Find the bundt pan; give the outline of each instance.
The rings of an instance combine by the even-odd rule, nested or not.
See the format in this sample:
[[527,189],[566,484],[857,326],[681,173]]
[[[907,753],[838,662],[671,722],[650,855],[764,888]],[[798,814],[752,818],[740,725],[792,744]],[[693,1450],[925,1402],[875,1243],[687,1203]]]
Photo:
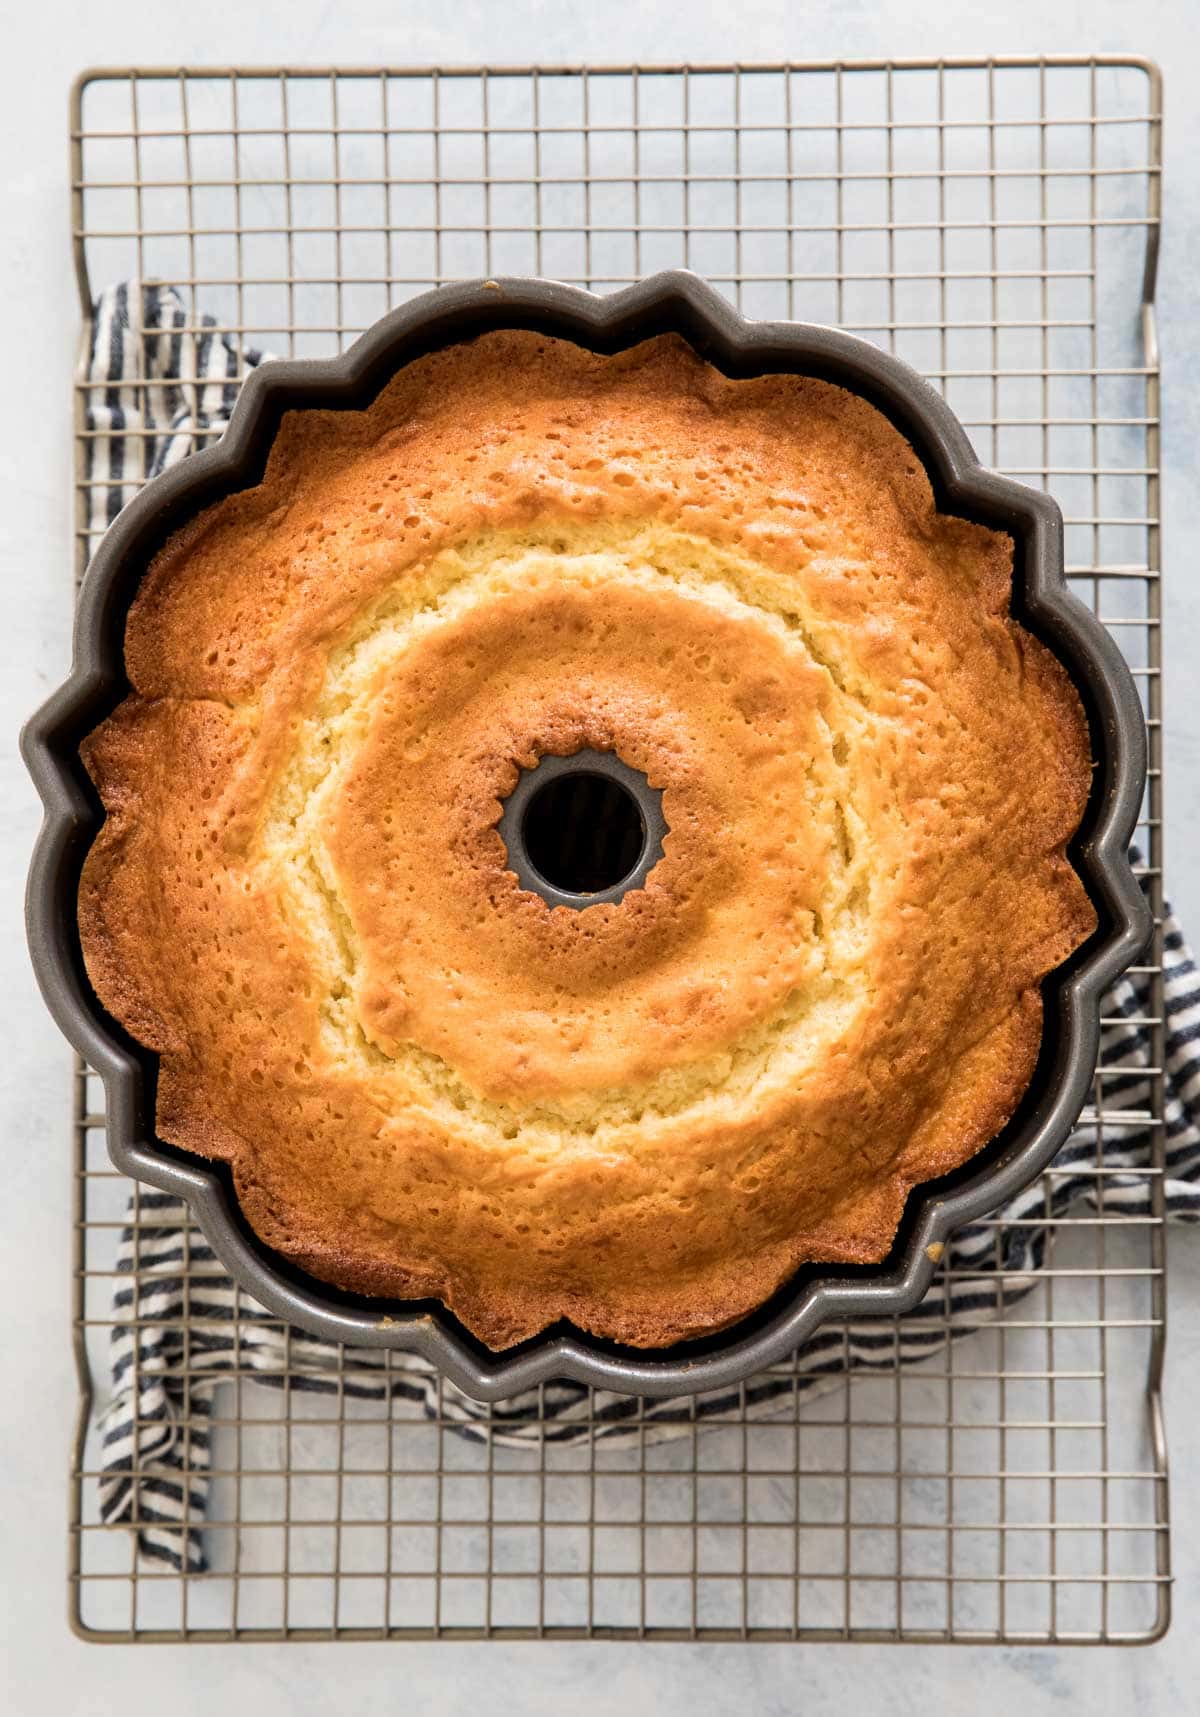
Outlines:
[[[942,398],[910,368],[860,339],[828,327],[747,322],[698,278],[668,272],[606,297],[541,280],[489,280],[433,290],[390,313],[337,359],[270,362],[248,376],[224,438],[152,481],[114,522],[93,560],[80,593],[71,676],[26,727],[22,748],[47,813],[28,878],[28,936],[44,998],[63,1032],[106,1083],[108,1146],[117,1169],[185,1199],[230,1275],[272,1312],[329,1340],[418,1352],[476,1399],[496,1401],[550,1378],[567,1377],[628,1393],[661,1396],[726,1387],[783,1358],[828,1320],[902,1313],[925,1293],[946,1236],[1014,1195],[1050,1161],[1078,1116],[1093,1076],[1102,992],[1145,945],[1150,916],[1126,857],[1145,782],[1145,736],[1141,705],[1123,659],[1106,631],[1064,584],[1062,519],[1053,499],[980,468],[964,431]],[[866,398],[892,421],[923,460],[940,509],[1004,531],[1016,541],[1013,613],[1065,663],[1086,708],[1095,765],[1090,805],[1069,854],[1098,914],[1098,930],[1044,985],[1045,1030],[1034,1080],[1014,1116],[993,1143],[952,1176],[914,1190],[890,1256],[876,1267],[807,1266],[755,1314],[708,1338],[653,1352],[617,1347],[561,1325],[500,1355],[482,1347],[440,1304],[372,1300],[345,1294],[302,1274],[263,1246],[240,1215],[227,1170],[162,1143],[155,1135],[156,1057],[134,1042],[102,1009],[85,976],[75,910],[81,865],[104,814],[79,758],[79,743],[127,694],[122,644],[127,614],[145,568],[167,537],[215,499],[258,483],[283,413],[312,407],[362,409],[399,368],[420,355],[500,327],[534,330],[607,354],[672,331],[731,378],[783,371],[825,379]]]

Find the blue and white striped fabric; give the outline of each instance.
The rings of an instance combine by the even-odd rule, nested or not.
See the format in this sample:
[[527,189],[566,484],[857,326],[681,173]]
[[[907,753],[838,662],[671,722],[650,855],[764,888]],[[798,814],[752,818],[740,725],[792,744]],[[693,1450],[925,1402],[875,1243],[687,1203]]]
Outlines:
[[[563,1381],[487,1409],[471,1401],[416,1357],[339,1348],[281,1324],[238,1293],[176,1199],[142,1189],[120,1244],[111,1353],[112,1393],[101,1419],[101,1513],[106,1524],[136,1523],[141,1554],[196,1573],[207,1567],[200,1524],[208,1501],[209,1420],[223,1377],[256,1375],[267,1386],[373,1399],[404,1398],[470,1436],[514,1444],[690,1434],[695,1420],[737,1409],[763,1416],[856,1370],[886,1370],[926,1358],[996,1317],[1033,1290],[1050,1247],[1053,1220],[1081,1202],[1131,1216],[1153,1215],[1156,1181],[1170,1221],[1200,1222],[1200,979],[1178,925],[1168,913],[1164,928],[1166,1039],[1163,1174],[1153,1159],[1152,1093],[1149,980],[1142,974],[1122,978],[1105,998],[1103,1046],[1104,1082],[1104,1123],[1079,1126],[1055,1161],[1054,1172],[1008,1203],[990,1222],[969,1226],[954,1237],[926,1299],[906,1318],[825,1329],[793,1361],[736,1389],[684,1401],[641,1401]],[[214,332],[185,333],[182,302],[171,288],[126,283],[107,291],[98,303],[87,369],[92,489],[91,530],[98,536],[145,480],[207,442],[228,417],[243,369],[262,361]]]
[[199,332],[185,332],[188,321],[180,295],[171,288],[124,281],[103,293],[96,305],[90,345],[81,379],[86,383],[86,427],[89,432],[90,515],[87,524],[94,543],[144,482],[209,442],[223,429],[235,402],[243,373],[263,360],[253,349],[240,353],[233,343],[215,332],[215,322],[209,317]]

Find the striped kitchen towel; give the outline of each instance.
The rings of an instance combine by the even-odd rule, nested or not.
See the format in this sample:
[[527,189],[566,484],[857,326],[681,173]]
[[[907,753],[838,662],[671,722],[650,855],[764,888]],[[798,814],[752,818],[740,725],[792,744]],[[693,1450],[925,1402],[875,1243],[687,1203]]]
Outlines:
[[[101,1517],[135,1529],[140,1554],[195,1573],[207,1567],[201,1527],[208,1499],[209,1421],[217,1391],[233,1372],[276,1388],[374,1400],[399,1399],[472,1437],[513,1444],[689,1435],[695,1421],[736,1410],[763,1416],[856,1370],[886,1370],[930,1356],[1031,1293],[1047,1256],[1054,1220],[1081,1201],[1129,1216],[1151,1216],[1160,1179],[1164,1211],[1172,1221],[1200,1221],[1200,978],[1173,917],[1164,924],[1166,1035],[1163,1171],[1154,1160],[1149,981],[1141,972],[1122,978],[1104,999],[1103,1065],[1123,1071],[1104,1080],[1104,1122],[1080,1125],[1057,1157],[1053,1172],[1003,1207],[993,1219],[958,1232],[924,1301],[903,1319],[838,1326],[821,1331],[790,1363],[736,1388],[686,1400],[643,1401],[562,1381],[488,1408],[474,1403],[418,1357],[341,1348],[282,1325],[235,1288],[177,1200],[144,1188],[134,1192],[117,1259],[110,1397],[101,1417]],[[263,359],[239,349],[208,320],[190,332],[180,296],[168,287],[130,282],[107,290],[98,302],[86,367],[93,541],[146,479],[210,441],[227,420],[242,373]]]

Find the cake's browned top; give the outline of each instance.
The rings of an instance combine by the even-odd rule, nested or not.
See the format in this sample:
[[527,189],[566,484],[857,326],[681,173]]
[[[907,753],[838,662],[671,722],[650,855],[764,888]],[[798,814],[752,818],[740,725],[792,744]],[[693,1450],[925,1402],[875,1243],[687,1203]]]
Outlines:
[[[1008,615],[1011,542],[936,510],[911,448],[870,406],[831,385],[788,377],[730,382],[671,337],[609,359],[527,333],[498,333],[411,364],[365,414],[301,412],[285,418],[263,483],[208,510],[155,560],[130,616],[126,654],[134,692],[88,743],[87,760],[109,814],[83,872],[79,911],[87,965],[103,1002],[161,1061],[157,1124],[164,1139],[231,1163],[245,1214],[265,1240],[322,1278],[366,1293],[440,1297],[482,1340],[502,1348],[561,1318],[631,1344],[663,1344],[725,1324],[760,1303],[803,1260],[876,1260],[887,1254],[908,1187],[963,1162],[1002,1126],[1030,1078],[1040,1038],[1039,983],[1093,928],[1093,912],[1063,853],[1089,789],[1088,741],[1078,701],[1058,663]],[[584,747],[613,750],[661,789],[669,836],[646,886],[614,904],[554,910],[516,885],[496,823],[521,767]]]

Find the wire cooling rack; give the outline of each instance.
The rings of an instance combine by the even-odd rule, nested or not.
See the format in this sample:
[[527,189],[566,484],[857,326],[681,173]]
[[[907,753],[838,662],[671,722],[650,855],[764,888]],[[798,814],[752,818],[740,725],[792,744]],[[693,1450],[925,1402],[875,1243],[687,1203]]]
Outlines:
[[[1153,298],[1160,215],[1160,78],[1142,61],[1095,59],[736,67],[102,71],[82,78],[71,105],[75,251],[84,321],[101,286],[132,275],[178,287],[188,342],[208,314],[235,343],[280,354],[327,355],[400,299],[452,277],[534,272],[608,290],[665,265],[695,268],[753,315],[837,322],[897,351],[942,387],[987,462],[1053,491],[1064,509],[1071,583],[1115,631],[1145,696],[1152,764],[1139,841],[1161,919],[1161,730],[1159,632],[1159,388]],[[914,1369],[837,1380],[817,1399],[794,1390],[768,1421],[755,1421],[745,1400],[703,1427],[686,1413],[667,1442],[649,1437],[634,1403],[630,1437],[612,1447],[585,1414],[582,1439],[563,1444],[545,1421],[522,1449],[466,1438],[409,1402],[355,1399],[356,1354],[341,1354],[332,1395],[306,1393],[298,1364],[271,1390],[248,1368],[221,1385],[210,1424],[214,1486],[204,1531],[209,1573],[136,1562],[129,1531],[100,1523],[97,1416],[107,1397],[115,1258],[131,1186],[106,1164],[100,1084],[79,1066],[75,1131],[74,1328],[82,1397],[71,1479],[70,1616],[87,1638],[122,1640],[605,1634],[704,1639],[1148,1640],[1166,1628],[1169,1584],[1166,1463],[1160,1392],[1164,1337],[1161,938],[1151,953],[1151,1109],[1114,1111],[1103,1063],[1082,1123],[1095,1138],[1131,1122],[1156,1128],[1154,1215],[1107,1212],[1098,1144],[1094,1205],[1055,1218],[1044,1176],[1051,1263],[1021,1305]],[[91,554],[85,385],[79,386],[78,568]],[[134,1244],[153,1237],[154,1213],[134,1205]],[[191,1366],[203,1367],[202,1330],[184,1320]]]

